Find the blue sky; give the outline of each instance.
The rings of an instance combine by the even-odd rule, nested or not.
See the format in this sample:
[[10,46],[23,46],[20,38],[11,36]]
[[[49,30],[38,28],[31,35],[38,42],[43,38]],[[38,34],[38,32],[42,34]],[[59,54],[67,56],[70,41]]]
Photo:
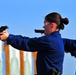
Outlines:
[[[67,17],[69,19],[69,23],[66,27],[65,25],[65,28],[62,32],[61,30],[62,37],[66,38],[75,39],[76,39],[76,32],[75,34],[76,30],[76,8],[75,10],[76,4],[76,0],[69,0],[71,1],[67,0],[0,0],[0,25],[7,25],[9,27],[8,32],[14,34],[20,34],[24,36],[35,37],[41,36],[41,34],[38,34],[34,32],[34,29],[43,29],[43,23],[45,15],[51,12],[55,11],[61,14],[63,18]],[[75,75],[76,59],[76,58],[70,56],[72,55],[68,54],[65,54],[65,56],[63,68],[63,75]]]

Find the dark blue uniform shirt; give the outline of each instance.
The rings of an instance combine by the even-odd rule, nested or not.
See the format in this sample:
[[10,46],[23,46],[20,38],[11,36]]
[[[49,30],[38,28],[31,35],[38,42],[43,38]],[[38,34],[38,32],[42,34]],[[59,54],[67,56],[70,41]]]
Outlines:
[[16,48],[20,50],[29,51],[31,52],[38,51],[37,56],[37,64],[36,62],[37,66],[37,71],[38,75],[46,75],[51,69],[56,68],[61,69],[62,71],[63,66],[64,52],[64,48],[63,41],[59,32],[55,31],[57,32],[54,32],[51,34],[47,36],[43,36],[38,38],[34,38],[24,37],[20,35],[14,35],[10,34],[7,40],[7,43]]

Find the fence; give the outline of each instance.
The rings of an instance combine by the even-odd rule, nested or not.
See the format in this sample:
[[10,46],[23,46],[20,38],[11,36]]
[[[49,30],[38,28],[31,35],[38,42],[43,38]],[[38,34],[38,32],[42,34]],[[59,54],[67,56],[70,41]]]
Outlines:
[[0,52],[0,75],[32,75],[36,74],[36,52],[30,53],[32,52],[27,52],[22,50],[18,50],[9,45],[5,44],[2,44],[1,40],[0,43],[0,49],[1,47]]

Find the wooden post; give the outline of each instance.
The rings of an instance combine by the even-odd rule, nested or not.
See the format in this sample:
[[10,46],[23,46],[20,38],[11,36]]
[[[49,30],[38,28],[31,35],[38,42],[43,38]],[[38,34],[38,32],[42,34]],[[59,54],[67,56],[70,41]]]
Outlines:
[[24,75],[24,51],[21,51],[20,49],[20,75]]
[[37,53],[38,52],[33,52],[32,55],[34,59],[34,74],[37,74],[36,63],[36,59],[37,55],[36,57]]
[[5,44],[4,45],[3,49],[4,48],[3,50],[5,51],[5,58],[6,60],[5,59],[6,63],[6,75],[10,75],[10,60],[9,49],[9,45]]

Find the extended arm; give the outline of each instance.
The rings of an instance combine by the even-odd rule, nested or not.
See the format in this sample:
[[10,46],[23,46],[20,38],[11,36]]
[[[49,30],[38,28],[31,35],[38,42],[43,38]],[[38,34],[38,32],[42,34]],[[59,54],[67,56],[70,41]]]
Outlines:
[[69,52],[72,56],[76,57],[76,40],[71,39],[63,38],[64,48],[65,48],[65,52]]

